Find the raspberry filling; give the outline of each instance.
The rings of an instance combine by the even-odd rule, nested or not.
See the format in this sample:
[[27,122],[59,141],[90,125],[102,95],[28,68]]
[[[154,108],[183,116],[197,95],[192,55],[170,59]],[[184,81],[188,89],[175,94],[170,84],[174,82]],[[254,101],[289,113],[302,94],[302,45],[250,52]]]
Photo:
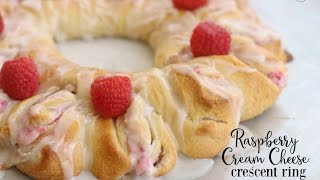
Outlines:
[[41,126],[37,126],[30,124],[30,123],[27,118],[24,120],[24,124],[18,136],[18,144],[24,146],[29,145],[33,142],[42,134],[55,125],[58,120],[59,120],[63,113],[67,108],[63,109],[65,110],[59,109],[55,110],[55,111],[50,118],[50,120],[52,123],[47,125]]
[[142,146],[137,144],[135,141],[129,138],[128,137],[128,142],[130,149],[132,155],[133,153],[136,157],[134,158],[137,159],[137,164],[136,162],[135,171],[136,175],[140,176],[149,173],[150,169],[153,165],[153,163],[150,152]]
[[[21,129],[21,130],[18,135],[18,144],[24,146],[29,145],[33,142],[43,133],[49,128],[49,126],[45,127],[37,127],[30,125],[26,124],[28,123],[26,122],[25,127]],[[28,120],[24,120],[26,121]]]
[[287,76],[281,72],[279,71],[275,71],[277,72],[272,72],[268,74],[267,73],[268,78],[272,80],[278,87],[282,88],[286,87],[287,83]]
[[29,145],[36,140],[39,136],[53,127],[63,114],[66,110],[74,104],[73,98],[73,94],[66,91],[60,91],[48,97],[36,104],[30,108],[26,118],[23,120],[23,124],[21,129],[18,135],[18,144],[24,146]]
[[6,108],[8,104],[8,101],[4,100],[0,100],[0,113],[2,113]]

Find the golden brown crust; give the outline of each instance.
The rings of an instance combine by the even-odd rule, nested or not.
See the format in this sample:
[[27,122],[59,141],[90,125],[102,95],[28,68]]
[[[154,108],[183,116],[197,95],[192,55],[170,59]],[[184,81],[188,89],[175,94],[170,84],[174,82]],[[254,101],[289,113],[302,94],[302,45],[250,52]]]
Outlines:
[[283,62],[287,62],[289,59],[289,58],[286,53],[284,48],[283,48],[280,40],[278,41],[276,41],[264,44],[263,47],[270,51],[276,58],[277,59]]
[[192,157],[201,158],[212,157],[222,150],[228,142],[229,138],[228,135],[234,127],[236,127],[235,121],[232,116],[232,113],[230,109],[230,101],[222,98],[206,89],[189,76],[175,73],[172,78],[172,84],[175,84],[175,90],[186,105],[188,116],[183,127],[183,136],[184,142],[181,151]]
[[152,125],[156,132],[153,133],[157,135],[153,135],[153,141],[159,141],[160,149],[160,153],[156,155],[158,158],[154,165],[156,169],[154,175],[157,176],[161,176],[165,174],[170,171],[174,167],[176,163],[177,153],[177,147],[175,147],[173,139],[172,138],[174,137],[170,137],[167,127],[165,127],[165,125],[161,116],[155,113],[153,113],[151,117],[152,117],[153,124]]
[[115,125],[112,119],[104,119],[102,118],[96,121],[95,127],[93,131],[92,146],[92,150],[93,156],[91,170],[94,175],[99,179],[118,179],[132,170],[130,159],[128,152],[123,149],[118,141],[117,130]]
[[[25,163],[21,163],[17,165],[18,169],[32,178],[37,179],[46,180],[44,179],[61,180],[65,178],[65,176],[61,164],[60,160],[57,155],[55,151],[54,152],[50,146],[45,146],[42,150],[38,158]],[[73,152],[73,156],[74,176],[79,175],[83,170],[83,149],[82,144],[78,143],[75,148]],[[64,141],[67,142],[74,140],[79,132],[80,128],[79,123],[75,122],[70,126],[65,136]]]
[[[210,64],[214,66],[227,78],[235,85],[240,88],[243,94],[244,98],[244,104],[242,110],[241,121],[248,120],[258,115],[259,115],[267,109],[275,102],[281,91],[273,82],[261,73],[252,69],[247,65],[242,62],[234,56],[214,56],[208,57],[195,59],[192,63],[203,63],[210,66]],[[236,69],[235,73],[230,74],[226,69],[230,70],[232,68]],[[223,63],[228,63],[224,65]],[[219,62],[223,62],[222,64]]]
[[45,147],[42,151],[41,154],[42,158],[37,162],[34,162],[22,163],[18,165],[17,164],[17,168],[27,175],[35,179],[54,179],[59,180],[63,179],[63,175],[59,160],[57,156],[49,147]]
[[[145,88],[143,88],[142,94],[146,94],[147,101],[154,107],[156,112],[163,115],[164,120],[169,124],[178,141],[180,150],[189,156],[197,158],[212,157],[222,150],[228,142],[228,134],[236,125],[236,121],[233,116],[230,101],[211,91],[205,88],[187,74],[182,74],[174,70],[175,65],[171,65],[165,69],[169,69],[169,73],[165,73],[160,70],[154,69],[144,76],[145,80]],[[185,113],[179,113],[185,109]]]
[[252,67],[256,69],[266,75],[273,72],[277,71],[281,72],[285,74],[287,73],[287,69],[284,62],[275,54],[270,52],[269,50],[263,47],[259,46],[251,39],[247,37],[238,35],[232,35],[232,49],[233,55],[234,55],[240,60]]

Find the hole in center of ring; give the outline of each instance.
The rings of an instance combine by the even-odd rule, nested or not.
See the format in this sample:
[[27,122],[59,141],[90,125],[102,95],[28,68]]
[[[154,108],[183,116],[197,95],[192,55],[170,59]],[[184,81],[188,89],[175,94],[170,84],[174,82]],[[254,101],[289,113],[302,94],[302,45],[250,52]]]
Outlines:
[[82,66],[90,67],[94,67],[107,70],[109,72],[137,72],[149,69],[154,66],[154,55],[152,50],[146,43],[139,41],[132,40],[121,38],[98,38],[100,39],[86,40],[75,40],[60,42],[58,43],[58,47],[67,59],[73,62]]

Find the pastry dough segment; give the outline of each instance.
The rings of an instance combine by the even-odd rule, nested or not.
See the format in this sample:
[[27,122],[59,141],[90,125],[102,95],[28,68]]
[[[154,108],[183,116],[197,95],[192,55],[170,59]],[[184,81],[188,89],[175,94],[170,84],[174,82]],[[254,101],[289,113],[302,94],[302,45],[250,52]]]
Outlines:
[[[277,86],[282,89],[282,88],[286,87],[287,83],[288,75],[288,70],[285,64],[285,62],[281,61],[275,57],[272,53],[264,48],[257,45],[251,39],[244,36],[234,35],[232,37],[231,47],[231,51],[233,55],[234,55],[250,66],[256,69],[257,69],[272,80]],[[271,79],[271,75],[275,73],[278,73],[282,75],[277,79]]]
[[[200,21],[191,14],[185,13],[179,16],[171,18],[167,23],[163,23],[158,29],[153,32],[150,38],[150,44],[155,50],[155,63],[157,67],[163,67],[169,64],[190,61],[194,59],[190,46],[190,38],[193,30]],[[281,61],[268,50],[258,45],[250,38],[242,35],[232,34],[231,36],[232,40],[231,45],[230,54],[234,55],[242,61],[263,73],[264,75],[269,76],[273,73],[281,73],[282,77],[278,80],[276,79],[274,83],[278,85],[281,89],[285,87],[288,74],[287,69],[283,61]]]
[[[118,139],[117,134],[120,129],[116,128],[115,123],[110,119],[101,119],[96,121],[95,130],[93,133],[92,152],[93,154],[91,170],[94,175],[99,179],[119,179],[125,174],[129,173],[131,170],[131,165],[130,158],[128,154],[128,150],[124,148],[120,142],[117,142],[122,139]],[[122,144],[125,146],[125,143]]]
[[229,81],[234,85],[240,89],[243,95],[244,103],[241,112],[241,121],[245,121],[253,118],[258,115],[262,113],[272,105],[276,100],[279,95],[281,90],[269,79],[261,73],[255,69],[250,67],[242,62],[234,56],[214,56],[210,57],[205,57],[197,58],[187,64],[196,64],[205,65],[209,67],[215,68]]
[[190,40],[193,30],[198,24],[200,22],[198,18],[194,17],[194,15],[190,13],[183,13],[185,14],[170,17],[167,21],[161,24],[151,35],[149,39],[149,43],[155,52],[155,63],[156,67],[160,67],[161,68],[169,64],[176,63],[180,61],[184,61],[191,60],[193,57],[190,46]]
[[[145,74],[138,74],[134,76],[134,80],[145,85],[138,87],[144,98],[154,107],[156,112],[163,115],[164,120],[168,123],[178,141],[180,150],[189,156],[198,158],[213,157],[226,146],[229,140],[228,135],[235,126],[239,123],[240,109],[242,102],[241,92],[230,84],[212,67],[208,75],[200,75],[196,73],[197,69],[191,65],[178,64],[168,66],[162,70],[154,69]],[[208,82],[208,86],[203,84]]]
[[[62,93],[57,94],[59,89],[54,88],[19,103],[13,108],[11,113],[6,120],[6,125],[1,128],[8,126],[7,127],[10,134],[9,142],[7,143],[7,147],[0,147],[1,152],[5,148],[11,148],[10,158],[1,165],[5,169],[15,165],[25,173],[34,178],[39,179],[44,179],[52,177],[55,177],[56,179],[69,178],[79,174],[82,170],[83,166],[83,161],[81,141],[79,135],[80,125],[79,123],[83,116],[78,116],[76,106],[72,105],[60,110],[64,112],[60,115],[56,116],[54,121],[46,124],[33,124],[33,118],[30,114],[30,108],[42,105],[42,99],[46,98],[46,101],[59,101],[62,103],[69,98],[68,92],[59,91]],[[46,112],[40,111],[39,115]],[[71,102],[75,100],[70,99]]]
[[176,149],[172,140],[165,128],[164,123],[160,115],[156,114],[152,109],[152,107],[147,105],[139,95],[135,95],[133,100],[126,114],[118,118],[116,122],[109,119],[102,119],[97,121],[96,126],[96,130],[94,134],[93,153],[92,172],[97,177],[103,179],[117,179],[133,171],[140,175],[153,176],[161,176],[173,168],[176,161]]
[[160,1],[149,0],[121,1],[87,0],[75,0],[53,1],[34,0],[30,1],[26,0],[19,5],[23,10],[27,10],[34,14],[43,24],[45,24],[50,33],[54,36],[56,40],[62,40],[80,38],[91,38],[105,36],[118,36],[136,39],[146,40],[152,31],[161,23],[175,10],[170,0]]
[[[174,167],[176,160],[177,153],[174,143],[169,134],[160,115],[145,107],[145,101],[138,97],[134,98],[132,104],[129,108],[128,113],[118,119],[116,123],[109,119],[97,118],[93,112],[89,112],[84,109],[80,109],[76,106],[66,109],[62,116],[52,124],[36,127],[22,123],[10,123],[14,127],[8,126],[11,134],[15,132],[20,133],[26,128],[31,129],[26,132],[27,138],[31,130],[32,135],[35,131],[39,132],[38,136],[34,142],[22,144],[15,147],[14,142],[20,142],[17,135],[18,140],[12,141],[12,149],[19,154],[14,153],[10,155],[18,160],[14,164],[2,165],[2,169],[15,165],[23,172],[36,179],[68,179],[81,173],[84,169],[86,160],[89,156],[89,163],[87,168],[97,177],[103,179],[117,179],[123,177],[130,172],[135,171],[139,168],[143,170],[141,175],[156,176],[163,175]],[[61,97],[54,94],[48,96],[48,92],[25,101],[17,107],[24,109],[23,113],[30,112],[29,108],[44,105],[48,102],[46,99],[42,100],[46,95],[54,103]],[[90,146],[85,146],[85,138],[89,137]],[[146,165],[144,161],[149,157],[150,163]],[[23,121],[20,117],[9,119],[15,119]],[[26,155],[19,153],[20,151],[28,153]],[[25,106],[26,102],[33,106]],[[20,114],[15,113],[11,116],[16,116]],[[59,100],[63,104],[65,100]],[[141,115],[136,113],[141,111]],[[85,132],[82,136],[81,131]]]
[[[104,119],[100,118],[96,120],[96,115],[92,116],[84,109],[71,113],[76,117],[80,116],[81,120],[75,120],[76,125],[72,125],[71,132],[76,131],[70,142],[74,143],[75,139],[79,138],[79,145],[74,146],[74,150],[63,157],[59,157],[59,153],[65,152],[69,149],[68,140],[57,139],[45,143],[51,146],[41,148],[41,141],[51,136],[49,132],[55,131],[63,116],[53,124],[49,124],[48,132],[41,131],[36,141],[31,144],[36,147],[38,151],[32,153],[35,155],[41,150],[41,156],[33,161],[27,159],[22,161],[16,162],[18,168],[30,176],[39,179],[45,179],[49,177],[54,177],[58,179],[66,178],[77,175],[84,170],[84,162],[88,153],[92,153],[92,159],[90,164],[87,168],[93,172],[97,177],[104,179],[115,179],[135,170],[136,165],[132,163],[141,160],[132,161],[130,157],[135,151],[129,148],[126,142],[130,138],[131,134],[122,133],[128,130],[127,123],[136,121],[141,122],[143,128],[132,133],[141,133],[145,135],[138,137],[144,145],[153,142],[152,146],[148,146],[150,151],[149,155],[152,160],[149,168],[152,170],[154,165],[154,171],[150,171],[150,175],[159,176],[164,174],[174,167],[176,160],[176,147],[165,126],[161,116],[145,108],[145,104],[140,97],[138,103],[134,103],[136,98],[134,98],[130,108],[134,114],[138,112],[142,113],[140,117],[126,120],[126,115],[119,117],[117,124],[124,124],[119,128],[114,128],[120,126],[113,124],[113,120]],[[105,71],[93,68],[81,68],[77,66],[71,67],[64,75],[58,70],[73,63],[68,63],[58,67],[52,66],[52,70],[49,68],[51,76],[47,76],[46,72],[41,74],[47,78],[54,78],[54,81],[49,81],[62,88],[71,84],[74,86],[76,95],[71,95],[79,97],[79,103],[84,104],[89,103],[86,108],[92,109],[88,99],[89,90],[88,87],[98,75],[108,75]],[[40,110],[51,107],[49,106],[58,107],[56,103],[65,104],[66,101],[74,99],[66,95],[64,100],[54,94],[49,96],[51,98],[56,98],[49,101],[46,100],[44,96],[40,96],[39,102],[32,109],[41,109],[32,114],[35,117],[42,117],[47,115],[47,111]],[[70,165],[63,166],[65,158],[70,158],[70,156],[75,156],[74,163],[74,173],[70,173],[71,169],[64,169]],[[91,134],[90,138],[93,143],[88,147],[89,151],[84,151],[84,137],[89,136],[88,133]],[[86,127],[94,121],[90,130],[92,133],[86,131],[84,136],[80,135],[81,129]],[[23,105],[23,109],[33,112],[29,106]],[[131,127],[141,127],[141,123],[131,125]],[[102,121],[111,121],[112,125],[99,122]],[[17,127],[17,131],[23,131],[24,126]],[[119,142],[121,139],[121,134],[124,134],[123,138],[125,142]],[[149,111],[150,117],[143,119]],[[23,148],[28,148],[29,144],[25,144]],[[38,122],[37,118],[31,121]],[[41,90],[46,92],[46,87]],[[31,100],[24,100],[23,102],[28,102]],[[64,130],[67,134],[70,130]],[[103,154],[106,158],[100,158]],[[81,78],[84,76],[88,76],[88,78]],[[16,164],[12,164],[7,166],[9,167]],[[53,146],[58,149],[53,150]],[[77,90],[81,87],[81,91]],[[37,57],[34,61],[37,62]],[[57,141],[58,144],[53,144]],[[65,90],[57,92],[64,92]],[[13,115],[18,114],[14,112]],[[144,134],[146,132],[150,133]]]
[[260,19],[259,18],[252,7],[251,8],[249,0],[236,0],[237,5],[240,10],[242,11],[245,16],[251,20],[256,22],[260,22]]

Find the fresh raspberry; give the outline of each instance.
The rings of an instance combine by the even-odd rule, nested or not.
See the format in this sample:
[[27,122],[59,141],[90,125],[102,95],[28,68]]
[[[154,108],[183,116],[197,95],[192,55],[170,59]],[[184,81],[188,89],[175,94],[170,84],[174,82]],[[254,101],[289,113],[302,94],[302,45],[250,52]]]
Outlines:
[[230,49],[231,37],[229,33],[223,28],[211,22],[203,22],[198,25],[194,30],[190,41],[191,45],[192,52],[195,57],[203,56],[216,55],[226,55],[228,54]]
[[173,0],[173,3],[176,8],[182,10],[189,10],[191,11],[196,9],[207,4],[208,2],[208,0]]
[[96,111],[101,115],[108,118],[119,116],[125,113],[130,104],[131,100],[131,94],[132,90],[131,81],[129,77],[123,76],[114,76],[110,77],[99,77],[95,80],[91,86],[91,97],[92,103]]
[[18,100],[23,100],[28,98],[34,95],[38,89],[40,80],[38,71],[37,70],[36,66],[32,60],[32,59],[25,57],[21,57],[19,58],[5,62],[1,70],[1,85],[4,91],[12,98]]
[[0,36],[3,32],[4,28],[4,23],[3,18],[0,13]]

